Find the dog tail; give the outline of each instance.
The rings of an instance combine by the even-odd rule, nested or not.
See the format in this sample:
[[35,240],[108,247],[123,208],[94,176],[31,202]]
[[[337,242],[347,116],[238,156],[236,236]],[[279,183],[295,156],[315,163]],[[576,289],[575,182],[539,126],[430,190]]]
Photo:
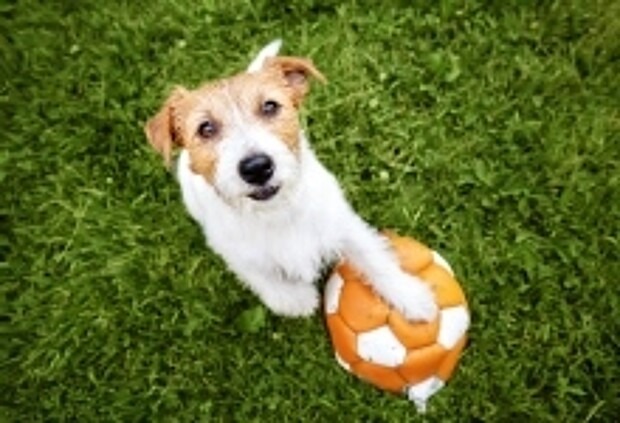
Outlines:
[[275,39],[264,47],[262,49],[247,68],[247,73],[253,73],[258,71],[262,68],[264,63],[266,59],[277,56],[282,44],[282,39]]

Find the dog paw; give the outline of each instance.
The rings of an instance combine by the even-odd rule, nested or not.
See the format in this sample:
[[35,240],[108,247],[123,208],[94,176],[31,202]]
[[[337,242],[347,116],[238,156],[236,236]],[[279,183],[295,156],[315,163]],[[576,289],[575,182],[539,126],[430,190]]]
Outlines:
[[317,309],[319,304],[319,298],[317,289],[312,285],[294,285],[267,294],[262,296],[263,302],[270,308],[273,313],[288,317],[307,317],[313,315]]
[[430,287],[419,279],[408,275],[404,275],[390,285],[384,297],[389,303],[407,319],[413,321],[423,321],[428,322],[433,321],[436,317],[438,312],[438,308],[433,291]]

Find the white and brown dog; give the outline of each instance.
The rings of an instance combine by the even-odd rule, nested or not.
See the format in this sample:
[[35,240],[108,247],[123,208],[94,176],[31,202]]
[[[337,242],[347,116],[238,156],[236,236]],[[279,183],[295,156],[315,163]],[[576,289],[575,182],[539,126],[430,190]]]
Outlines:
[[277,56],[281,41],[274,41],[261,51],[245,72],[192,89],[176,88],[156,115],[148,121],[145,130],[150,143],[170,162],[173,146],[182,148],[178,161],[177,172],[188,213],[201,225],[210,247],[221,255],[233,271],[273,312],[288,316],[308,316],[317,309],[319,298],[315,283],[325,265],[340,257],[345,257],[364,274],[378,293],[411,320],[431,320],[438,311],[431,290],[419,280],[404,273],[383,237],[356,214],[345,198],[336,179],[316,158],[300,126],[298,114],[302,101],[308,91],[310,78],[324,79],[309,59]]

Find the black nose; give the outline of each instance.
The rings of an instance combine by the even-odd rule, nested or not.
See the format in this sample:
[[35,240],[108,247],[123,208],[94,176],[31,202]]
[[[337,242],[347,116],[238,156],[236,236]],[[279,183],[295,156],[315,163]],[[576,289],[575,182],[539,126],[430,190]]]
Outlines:
[[239,173],[242,179],[248,183],[254,185],[264,185],[273,175],[275,166],[272,159],[267,154],[256,154],[251,156],[247,157],[240,161],[238,168]]

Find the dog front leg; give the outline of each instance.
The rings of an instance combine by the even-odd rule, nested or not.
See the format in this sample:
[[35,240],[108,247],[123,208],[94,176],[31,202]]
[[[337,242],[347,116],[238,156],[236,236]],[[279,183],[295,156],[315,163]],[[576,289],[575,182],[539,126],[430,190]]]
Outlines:
[[237,275],[262,301],[273,313],[284,316],[291,317],[303,317],[312,315],[318,307],[319,301],[318,290],[314,284],[288,280],[274,272],[249,271],[242,266],[235,266],[230,263],[228,263]]
[[373,228],[364,222],[359,216],[355,215],[346,231],[342,248],[342,253],[347,260],[365,276],[376,292],[385,299],[397,310],[410,320],[430,321],[436,316],[437,308],[432,290],[418,278],[405,273],[400,267],[396,256],[391,249],[386,238],[382,236]]

